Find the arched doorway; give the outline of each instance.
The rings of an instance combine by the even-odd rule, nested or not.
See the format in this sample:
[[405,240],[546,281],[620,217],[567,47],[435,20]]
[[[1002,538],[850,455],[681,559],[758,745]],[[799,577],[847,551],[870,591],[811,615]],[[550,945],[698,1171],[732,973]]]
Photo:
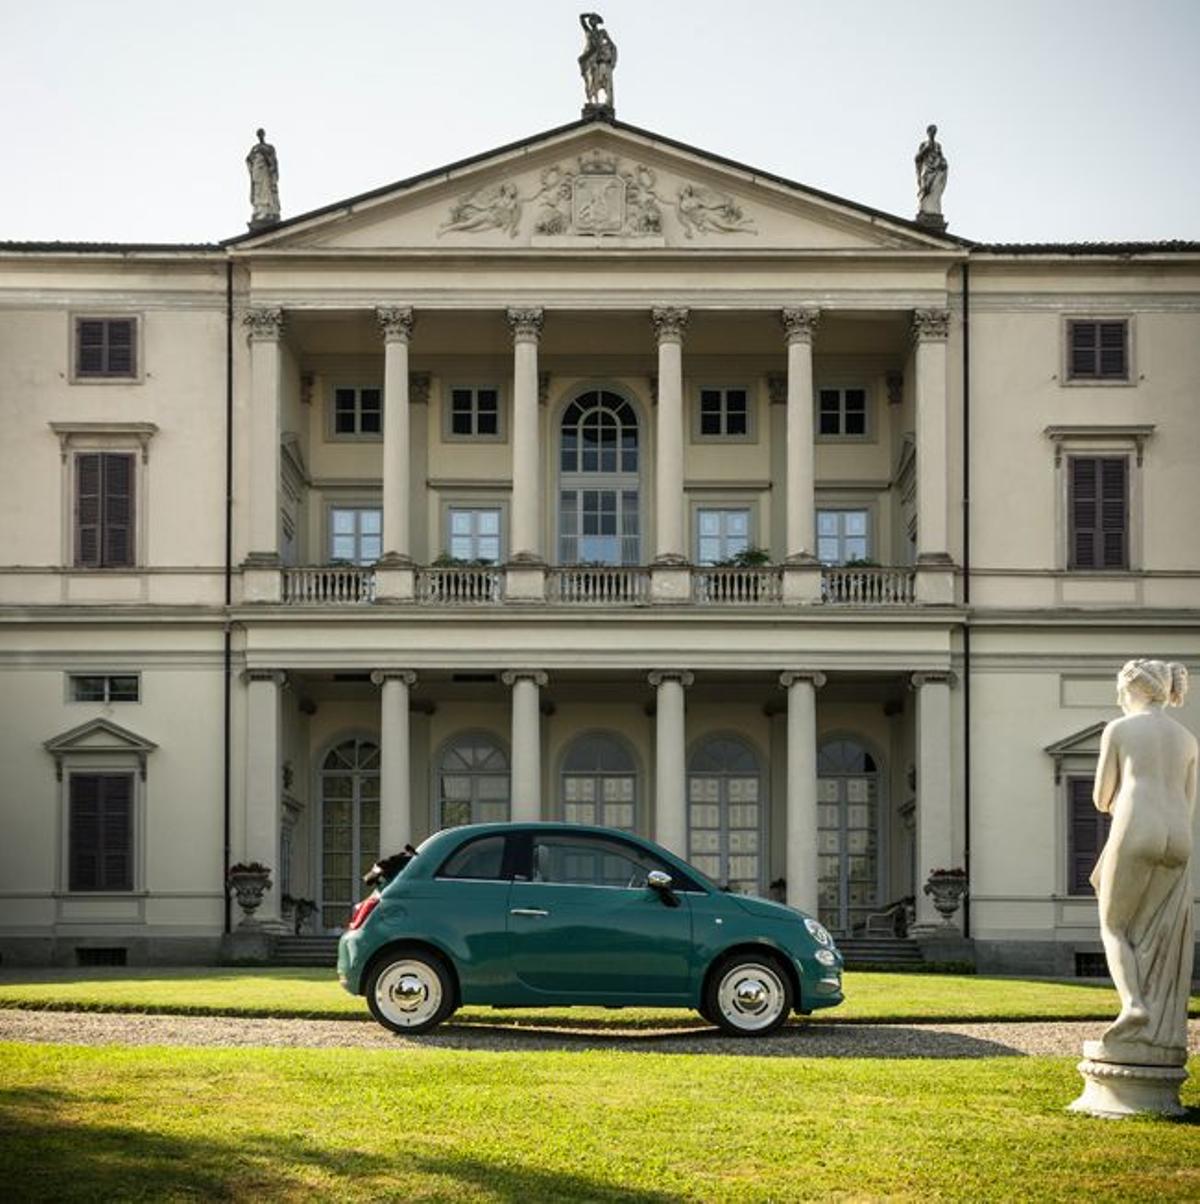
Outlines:
[[510,817],[511,774],[507,754],[494,737],[482,732],[460,733],[446,745],[438,762],[435,788],[436,802],[435,829],[483,822],[507,822]]
[[565,408],[560,426],[559,450],[558,553],[560,564],[638,565],[641,561],[640,523],[640,446],[638,418],[631,403],[613,391],[591,390],[581,394]]
[[819,918],[833,932],[848,935],[865,922],[868,915],[880,907],[879,803],[880,769],[875,757],[854,737],[840,737],[824,742],[818,751],[818,810]]
[[632,755],[620,740],[605,733],[592,733],[577,737],[566,750],[560,775],[560,800],[564,821],[595,824],[631,831],[636,829],[638,800],[636,767]]
[[378,743],[372,739],[354,737],[337,744],[323,759],[319,773],[319,793],[321,809],[321,924],[325,930],[337,930],[344,927],[361,892],[361,879],[379,856],[380,786],[380,753]]
[[718,736],[704,741],[693,752],[688,769],[688,860],[715,881],[738,893],[763,894],[765,835],[764,831],[765,805],[762,768],[758,756],[747,742],[735,736]]

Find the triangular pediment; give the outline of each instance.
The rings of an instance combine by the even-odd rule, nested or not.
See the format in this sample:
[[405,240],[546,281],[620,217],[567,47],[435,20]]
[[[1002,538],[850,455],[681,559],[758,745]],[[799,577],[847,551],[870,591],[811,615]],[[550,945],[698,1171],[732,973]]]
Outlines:
[[1060,757],[1069,755],[1094,756],[1099,755],[1100,739],[1107,722],[1101,721],[1078,731],[1046,747],[1045,752],[1051,756]]
[[952,237],[617,122],[584,121],[283,222],[274,228],[230,241],[237,250],[356,255],[405,252],[546,252],[614,250],[825,252],[953,251],[963,243]]
[[107,719],[97,718],[83,723],[44,742],[44,747],[55,759],[60,777],[63,759],[68,756],[85,754],[90,756],[120,754],[136,757],[144,777],[146,757],[157,748],[157,744]]

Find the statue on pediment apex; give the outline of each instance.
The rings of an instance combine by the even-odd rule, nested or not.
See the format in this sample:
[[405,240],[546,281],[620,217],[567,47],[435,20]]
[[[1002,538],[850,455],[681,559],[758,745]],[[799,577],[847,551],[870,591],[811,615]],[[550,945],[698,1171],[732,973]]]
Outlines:
[[245,158],[250,177],[250,195],[252,214],[248,225],[251,232],[277,224],[281,218],[281,213],[278,186],[278,162],[275,148],[265,140],[265,130],[261,128],[256,131],[258,141]]
[[920,144],[915,157],[918,191],[918,211],[916,220],[920,223],[940,230],[945,228],[947,223],[942,213],[941,201],[948,177],[948,164],[940,144],[936,139],[937,126],[932,124],[927,127],[927,139]]
[[613,77],[618,55],[616,46],[603,25],[603,18],[597,13],[582,13],[579,19],[585,35],[585,48],[578,60],[584,83],[586,103],[583,110],[583,116],[606,115],[610,117],[615,115]]

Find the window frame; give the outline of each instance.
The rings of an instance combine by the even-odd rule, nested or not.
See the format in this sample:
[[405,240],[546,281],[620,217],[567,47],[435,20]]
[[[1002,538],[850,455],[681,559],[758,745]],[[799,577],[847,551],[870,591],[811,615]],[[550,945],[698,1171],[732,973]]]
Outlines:
[[[135,891],[137,874],[137,772],[131,769],[115,769],[108,767],[102,770],[74,768],[66,775],[66,849],[65,881],[67,894],[89,897],[109,895],[127,896]],[[105,851],[104,833],[109,830],[108,818],[101,810],[98,823],[99,837],[96,848],[100,863],[97,868],[97,886],[78,886],[75,871],[75,784],[87,778],[102,780],[124,779],[128,786],[126,875],[120,885],[106,881],[102,855]]]
[[[504,760],[508,786],[506,803],[508,819],[501,821],[482,820],[476,817],[475,803],[497,801],[477,799],[472,790],[471,817],[464,823],[497,822],[512,823],[512,759],[511,746],[498,731],[482,726],[467,726],[454,731],[434,749],[429,761],[428,771],[429,789],[428,798],[429,832],[437,832],[447,827],[461,827],[465,824],[448,824],[444,819],[443,803],[462,800],[444,800],[442,788],[443,768],[448,756],[454,751],[475,741],[486,741]],[[500,776],[497,774],[482,770],[467,771],[480,776]]]
[[[69,704],[96,705],[108,706],[117,705],[134,705],[143,703],[141,671],[99,670],[94,671],[82,670],[67,670],[64,675],[64,701]],[[104,681],[104,697],[99,699],[88,699],[76,697],[73,683],[86,678],[98,678]],[[111,681],[116,678],[132,678],[136,683],[137,698],[112,698]]]
[[754,498],[732,498],[728,500],[721,498],[690,498],[690,516],[692,563],[699,567],[712,567],[712,563],[702,561],[700,554],[700,530],[701,512],[706,511],[716,511],[720,512],[743,511],[747,512],[747,549],[760,548],[758,540],[759,517],[758,512],[758,501]]
[[[369,498],[361,500],[357,498],[326,498],[323,508],[324,537],[323,542],[323,564],[328,566],[336,564],[333,554],[334,526],[334,511],[342,510],[359,512],[369,510],[378,511],[380,516],[380,558],[383,554],[383,513],[382,500],[377,498]],[[356,560],[352,562],[353,567],[370,568],[379,561],[363,562]],[[361,540],[361,531],[355,530],[356,543]]]
[[[753,384],[746,382],[725,382],[707,381],[693,386],[691,390],[691,442],[697,444],[752,444],[758,442],[758,431],[757,410],[759,403],[758,391]],[[746,401],[746,432],[742,434],[729,434],[726,430],[728,416],[727,394],[734,391],[744,393]],[[703,393],[716,391],[721,395],[720,412],[722,431],[716,434],[705,434],[702,429],[703,410],[702,405]]]
[[[874,500],[860,500],[854,497],[845,499],[822,497],[818,495],[814,500],[813,521],[813,547],[821,564],[826,565],[825,561],[821,560],[819,552],[819,523],[821,513],[827,511],[842,513],[851,512],[863,512],[866,516],[866,529],[867,553],[865,559],[872,560],[877,564],[884,564],[880,557],[879,540],[878,503]],[[828,564],[827,567],[844,567],[846,563],[844,560],[834,564]]]
[[[492,498],[483,499],[475,498],[467,499],[456,497],[442,499],[440,507],[439,539],[437,545],[442,555],[452,558],[452,516],[455,511],[496,511],[499,517],[498,554],[496,561],[485,567],[500,567],[506,563],[508,551],[508,503],[506,499]],[[467,563],[473,564],[474,560],[468,559]]]
[[[1060,327],[1060,366],[1059,383],[1066,388],[1091,387],[1127,387],[1136,386],[1138,382],[1135,351],[1136,343],[1136,327],[1134,315],[1129,313],[1102,314],[1084,312],[1063,314]],[[1076,325],[1107,323],[1123,322],[1125,326],[1125,373],[1122,377],[1093,375],[1077,376],[1073,370],[1073,331]]]
[[[816,443],[843,443],[856,444],[877,442],[876,387],[873,383],[856,378],[841,378],[827,379],[814,383],[813,396],[813,436]],[[864,431],[860,434],[848,434],[841,428],[837,434],[825,434],[821,432],[821,395],[823,391],[836,391],[839,395],[839,426],[845,428],[845,393],[851,390],[860,390],[864,397]]]
[[635,834],[617,830],[602,833],[588,830],[588,825],[579,825],[579,831],[559,828],[530,829],[526,831],[528,855],[527,860],[528,878],[517,878],[531,885],[551,889],[629,890],[640,892],[650,888],[645,885],[633,887],[605,883],[545,881],[535,877],[533,871],[533,846],[538,839],[613,845],[653,861],[672,877],[671,890],[677,893],[708,894],[709,890],[700,882],[661,857],[654,851],[627,837]]
[[[386,416],[384,382],[364,379],[336,381],[329,383],[327,395],[325,433],[327,442],[372,443],[382,442]],[[361,427],[361,394],[365,389],[379,392],[380,432],[362,432]],[[354,390],[356,396],[355,405],[356,429],[352,432],[341,432],[337,431],[337,393],[344,390]]]
[[[1071,453],[1066,456],[1067,520],[1067,570],[1072,573],[1127,572],[1130,567],[1131,487],[1131,469],[1128,455],[1120,453],[1107,455],[1090,453]],[[1093,564],[1077,563],[1077,546],[1080,529],[1075,522],[1078,503],[1076,481],[1076,463],[1089,461],[1096,465],[1095,479],[1096,495],[1091,501],[1096,508],[1098,525],[1088,529],[1101,537],[1101,548],[1094,549]],[[1103,521],[1105,464],[1122,464],[1122,508],[1123,524],[1121,532],[1122,550],[1122,563],[1113,565],[1105,564],[1106,555],[1102,539],[1107,533]]]
[[1078,785],[1086,791],[1086,804],[1094,814],[1099,839],[1096,853],[1097,861],[1111,830],[1112,816],[1095,809],[1092,799],[1094,773],[1068,771],[1063,774],[1062,783],[1066,820],[1065,829],[1066,854],[1065,861],[1065,897],[1072,899],[1095,899],[1096,893],[1089,883],[1079,884],[1075,878],[1075,863],[1077,854],[1075,844],[1075,815],[1076,801],[1073,788]]
[[[127,385],[144,383],[144,349],[143,344],[144,314],[140,311],[84,310],[73,310],[69,312],[68,367],[67,378],[70,384],[91,385]],[[125,374],[114,374],[109,372],[89,373],[80,371],[79,357],[81,348],[80,331],[81,323],[86,321],[112,322],[117,321],[129,321],[133,323],[132,344],[133,372]]]
[[[446,383],[442,392],[441,417],[441,432],[443,443],[495,443],[502,444],[508,442],[507,402],[506,391],[501,383],[485,380],[459,380]],[[496,395],[497,430],[495,434],[478,434],[478,393],[483,390],[493,391]],[[472,433],[466,434],[453,432],[453,399],[455,391],[469,391],[472,396]]]

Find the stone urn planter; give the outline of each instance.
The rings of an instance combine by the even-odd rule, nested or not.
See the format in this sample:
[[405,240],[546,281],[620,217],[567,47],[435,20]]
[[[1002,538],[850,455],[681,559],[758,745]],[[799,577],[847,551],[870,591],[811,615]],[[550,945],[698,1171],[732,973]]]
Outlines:
[[238,905],[245,916],[238,927],[255,927],[258,923],[253,914],[261,904],[265,893],[271,887],[270,868],[254,861],[253,863],[237,863],[229,868],[227,880],[229,889],[235,894]]
[[945,927],[954,928],[953,918],[960,906],[967,889],[967,877],[964,869],[939,869],[932,871],[924,887],[924,893],[932,898],[934,907],[942,917]]

